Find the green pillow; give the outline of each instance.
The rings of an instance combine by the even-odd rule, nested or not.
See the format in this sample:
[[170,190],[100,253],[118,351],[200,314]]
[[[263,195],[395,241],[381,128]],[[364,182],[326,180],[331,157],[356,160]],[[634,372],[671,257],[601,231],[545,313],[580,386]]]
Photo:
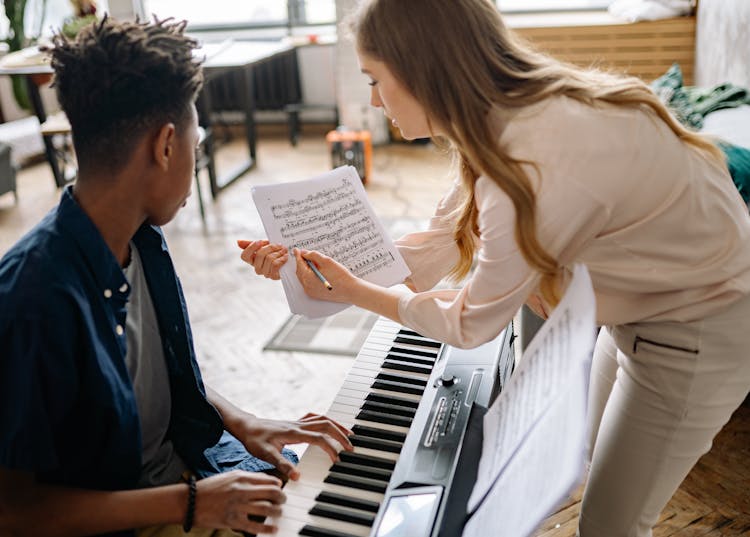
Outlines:
[[671,109],[679,121],[686,126],[695,130],[702,128],[705,116],[712,112],[720,109],[737,107],[746,104],[750,104],[750,90],[730,83],[726,83],[707,88],[683,85],[683,76],[679,66],[676,62],[669,68],[665,74],[652,82],[651,86],[662,102]]
[[[723,108],[730,108],[750,103],[750,90],[727,83],[708,88],[701,88],[683,85],[683,75],[679,66],[676,62],[660,77],[651,83],[651,87],[663,103],[669,107],[681,123],[691,129],[698,130],[703,126],[704,117],[713,111]],[[723,142],[718,145],[726,155],[728,167],[733,180],[743,199],[746,203],[750,202],[750,149]]]
[[750,149],[723,142],[718,144],[727,157],[727,164],[733,181],[746,204],[750,202]]

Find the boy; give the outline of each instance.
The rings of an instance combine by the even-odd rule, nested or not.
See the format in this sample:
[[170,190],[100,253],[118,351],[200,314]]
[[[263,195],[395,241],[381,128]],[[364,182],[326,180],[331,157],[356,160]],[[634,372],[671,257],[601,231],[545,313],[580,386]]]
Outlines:
[[172,219],[190,194],[198,135],[195,99],[202,84],[201,64],[192,57],[196,42],[183,35],[185,23],[120,23],[106,19],[83,30],[74,42],[57,35],[51,52],[58,98],[70,121],[80,170],[75,184],[64,191],[60,204],[0,260],[0,535],[133,535],[133,528],[150,528],[141,534],[166,535],[177,528],[227,528],[254,533],[274,531],[272,526],[257,521],[280,512],[284,497],[279,479],[260,472],[276,467],[282,476],[298,479],[298,471],[279,451],[286,442],[311,442],[326,450],[334,460],[339,446],[352,450],[345,428],[323,416],[308,415],[296,422],[265,421],[240,410],[203,385],[193,349],[189,322],[182,292],[159,227]]

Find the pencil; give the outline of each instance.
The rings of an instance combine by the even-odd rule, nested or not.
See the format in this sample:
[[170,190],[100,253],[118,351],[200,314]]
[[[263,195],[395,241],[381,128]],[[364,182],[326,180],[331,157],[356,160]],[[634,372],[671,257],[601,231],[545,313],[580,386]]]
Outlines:
[[328,290],[332,290],[334,288],[332,286],[317,268],[310,260],[306,259],[305,260],[306,263],[318,278],[326,287]]

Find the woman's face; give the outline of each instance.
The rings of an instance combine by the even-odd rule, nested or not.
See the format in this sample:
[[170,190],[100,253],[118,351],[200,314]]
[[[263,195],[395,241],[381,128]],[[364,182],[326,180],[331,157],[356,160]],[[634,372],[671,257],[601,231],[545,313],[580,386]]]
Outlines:
[[396,79],[383,61],[377,60],[365,53],[358,51],[359,64],[362,72],[370,77],[371,95],[371,106],[382,108],[386,117],[390,120],[395,127],[399,128],[404,138],[409,140],[439,135],[436,124],[431,131],[425,110],[412,94]]

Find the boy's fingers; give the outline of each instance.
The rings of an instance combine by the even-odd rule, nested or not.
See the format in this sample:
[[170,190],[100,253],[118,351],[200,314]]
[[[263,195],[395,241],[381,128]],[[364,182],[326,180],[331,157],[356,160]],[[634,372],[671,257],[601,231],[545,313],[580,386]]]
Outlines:
[[251,243],[253,241],[239,239],[238,241],[237,239],[237,244],[240,249],[244,249],[248,247]]

